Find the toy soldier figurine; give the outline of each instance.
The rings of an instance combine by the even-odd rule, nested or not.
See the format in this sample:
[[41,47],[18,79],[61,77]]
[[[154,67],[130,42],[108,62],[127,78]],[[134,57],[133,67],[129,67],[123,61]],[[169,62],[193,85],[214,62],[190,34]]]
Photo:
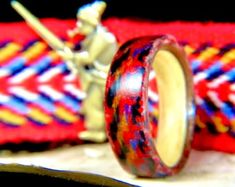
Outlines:
[[73,30],[68,31],[69,36],[72,37],[77,34],[85,35],[85,39],[81,43],[81,49],[78,51],[74,51],[64,44],[65,43],[55,36],[40,23],[38,19],[25,9],[20,3],[13,1],[12,5],[24,18],[30,26],[34,28],[37,33],[55,50],[58,52],[67,63],[72,72],[78,73],[81,81],[83,91],[86,91],[86,97],[83,102],[81,112],[85,117],[85,121],[86,131],[80,133],[79,138],[83,140],[88,140],[98,142],[102,142],[106,140],[105,123],[103,105],[105,83],[108,70],[113,57],[116,52],[118,47],[117,42],[113,34],[108,31],[100,22],[101,16],[106,7],[105,3],[101,1],[95,1],[94,3],[83,6],[78,10],[77,16],[78,20],[76,26]]
[[[103,102],[105,83],[106,78],[109,66],[115,53],[117,49],[117,43],[114,35],[107,31],[107,29],[100,24],[100,19],[103,12],[106,6],[105,2],[97,1],[92,4],[83,6],[79,9],[77,15],[78,20],[76,26],[76,28],[68,32],[70,36],[74,36],[76,34],[82,34],[87,37],[81,42],[81,51],[75,52],[72,61],[76,64],[78,72],[80,76],[82,84],[83,89],[87,94],[87,96],[83,103],[82,112],[85,116],[86,120],[86,125],[87,131],[80,133],[80,138],[83,139],[99,141],[104,141],[106,138],[104,128],[105,121],[104,119]],[[66,53],[64,56],[66,60]]]

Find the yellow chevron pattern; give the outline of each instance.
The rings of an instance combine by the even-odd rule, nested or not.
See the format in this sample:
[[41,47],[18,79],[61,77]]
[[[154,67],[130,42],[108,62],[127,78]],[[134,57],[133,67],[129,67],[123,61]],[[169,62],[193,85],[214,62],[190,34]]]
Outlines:
[[30,59],[35,57],[42,53],[47,47],[47,45],[45,43],[41,42],[34,42],[36,43],[32,46],[21,55],[27,59]]
[[56,108],[55,114],[56,116],[65,121],[71,123],[76,121],[78,117],[70,112],[70,111],[63,107],[59,106]]
[[213,47],[209,47],[207,48],[202,52],[201,53],[197,59],[201,61],[204,61],[214,56],[219,53],[219,49]]
[[51,116],[45,113],[44,113],[40,110],[36,108],[31,108],[29,111],[28,116],[34,120],[46,125],[47,124],[49,124],[53,119]]
[[224,54],[222,58],[221,59],[221,63],[222,61],[225,65],[226,64],[232,61],[233,60],[235,60],[235,49],[233,49]]
[[229,127],[225,126],[222,122],[222,121],[219,117],[213,116],[212,119],[215,125],[218,132],[224,133],[228,131],[229,129]]
[[0,109],[0,120],[6,122],[8,124],[14,125],[15,126],[19,126],[24,125],[27,121],[25,117],[21,115],[11,112],[13,111],[7,110],[2,109],[1,111]]
[[22,47],[18,44],[14,43],[10,43],[5,46],[7,47],[4,47],[4,48],[0,50],[0,64],[4,62],[4,60],[6,60],[10,57],[14,55],[20,50],[21,50]]

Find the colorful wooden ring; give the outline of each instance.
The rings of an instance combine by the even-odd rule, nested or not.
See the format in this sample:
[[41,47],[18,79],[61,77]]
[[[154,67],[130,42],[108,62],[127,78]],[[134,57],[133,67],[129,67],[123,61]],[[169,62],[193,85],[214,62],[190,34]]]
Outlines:
[[[135,175],[145,177],[162,177],[172,175],[180,171],[188,157],[190,149],[194,123],[195,110],[193,88],[192,76],[186,56],[183,50],[178,44],[173,36],[167,35],[161,36],[148,36],[134,39],[129,41],[122,45],[115,56],[110,68],[106,84],[105,99],[105,108],[106,128],[109,141],[113,150],[124,169]],[[148,96],[149,74],[151,70],[155,70],[159,95],[159,119],[157,137],[153,137],[149,123],[148,102]]]

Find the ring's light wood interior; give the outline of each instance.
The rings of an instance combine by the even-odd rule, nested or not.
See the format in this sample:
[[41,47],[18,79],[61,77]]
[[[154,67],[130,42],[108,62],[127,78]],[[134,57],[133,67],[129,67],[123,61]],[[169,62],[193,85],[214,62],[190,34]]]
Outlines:
[[153,67],[157,75],[157,80],[160,100],[159,98],[159,118],[158,133],[156,143],[156,147],[160,157],[164,164],[165,164],[169,167],[174,167],[180,160],[182,156],[185,143],[187,130],[186,111],[186,86],[184,74],[181,66],[177,58],[170,52],[166,50],[160,50],[155,56],[153,64]]

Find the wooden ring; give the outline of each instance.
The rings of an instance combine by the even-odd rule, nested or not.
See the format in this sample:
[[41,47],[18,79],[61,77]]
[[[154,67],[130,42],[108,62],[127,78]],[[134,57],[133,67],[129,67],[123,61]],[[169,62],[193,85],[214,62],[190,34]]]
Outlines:
[[[195,109],[194,100],[192,74],[185,54],[183,50],[171,35],[163,35],[161,36],[149,36],[133,39],[123,44],[118,51],[111,65],[106,84],[105,99],[105,110],[106,128],[109,141],[116,156],[124,169],[135,175],[145,177],[160,177],[172,175],[178,172],[183,166],[189,155],[194,124]],[[159,120],[157,137],[153,138],[149,124],[148,101],[148,96],[149,74],[151,70],[155,70],[159,94]]]

